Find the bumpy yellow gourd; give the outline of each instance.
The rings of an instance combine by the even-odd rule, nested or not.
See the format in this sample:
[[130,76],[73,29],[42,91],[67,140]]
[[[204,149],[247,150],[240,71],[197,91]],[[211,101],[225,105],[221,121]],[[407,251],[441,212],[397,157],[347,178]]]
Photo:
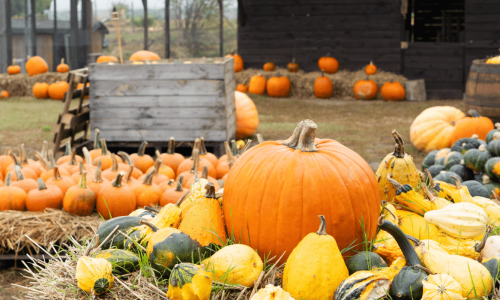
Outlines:
[[483,197],[478,196],[474,196],[471,201],[473,202],[470,202],[484,209],[488,216],[488,225],[490,225],[495,228],[496,227],[500,226],[500,206],[491,200]]
[[272,284],[268,284],[265,288],[260,289],[250,300],[294,300],[290,295],[288,292],[284,291],[281,287],[277,286],[273,286]]
[[455,203],[462,202],[467,202],[472,203],[472,197],[466,186],[462,186],[460,181],[457,177],[453,176],[450,177],[455,181],[456,189],[458,193],[459,196],[456,200],[455,198]]
[[423,189],[428,198],[431,203],[431,210],[434,210],[443,208],[452,204],[453,203],[443,198],[437,197],[431,192],[429,190],[426,185],[422,185]]
[[432,239],[440,233],[436,225],[431,224],[419,215],[411,212],[401,210],[397,210],[397,215],[399,219],[397,226],[406,234],[410,235],[418,239]]
[[475,250],[476,246],[481,241],[474,239],[470,239],[460,238],[460,239],[452,237],[441,231],[434,239],[440,246],[443,249],[450,254],[464,256],[475,260],[479,258],[480,254]]
[[92,258],[83,256],[85,257],[80,257],[77,263],[75,278],[77,279],[78,283],[78,287],[90,294],[100,295],[108,290],[111,286],[114,280],[112,273],[112,266],[110,262],[105,259],[101,258]]
[[459,193],[458,192],[457,188],[453,185],[443,181],[434,181],[430,173],[426,168],[425,171],[427,174],[427,178],[428,178],[431,190],[436,193],[439,197],[447,200],[453,202],[461,202]]
[[395,201],[396,203],[405,209],[421,215],[430,210],[432,211],[431,202],[422,197],[422,195],[416,192],[413,187],[408,184],[403,185],[388,176],[387,180],[396,188]]
[[207,270],[213,272],[215,280],[220,282],[224,282],[232,284],[237,284],[248,287],[253,287],[263,269],[263,263],[260,257],[255,250],[246,245],[240,244],[234,244],[221,249],[209,258],[203,261],[202,264],[205,265]]
[[459,283],[452,277],[446,274],[437,274],[435,275],[429,275],[427,281],[423,280],[423,295],[421,300],[459,300],[466,299],[462,295],[462,289]]
[[455,238],[474,238],[484,234],[488,220],[488,216],[482,208],[474,204],[466,202],[461,202],[450,205],[441,209],[427,212],[424,216],[424,220],[439,227],[442,231]]
[[204,270],[201,266],[188,263],[182,263],[175,265],[170,275],[167,296],[170,300],[209,300],[210,298],[213,276],[213,274]]
[[334,296],[334,292],[343,280],[349,276],[348,270],[345,264],[335,239],[326,233],[326,222],[324,216],[320,216],[320,230],[316,233],[310,233],[302,239],[300,243],[293,250],[288,259],[284,270],[283,279],[283,289],[288,292],[296,299],[319,300],[332,300]]
[[462,289],[462,297],[469,299],[479,299],[486,295],[488,295],[492,288],[493,284],[489,271],[481,263],[469,258],[456,255],[444,254],[446,253],[432,249],[424,250],[423,257],[423,263],[431,272],[441,274],[447,274],[454,278],[460,285]]
[[207,191],[205,187],[209,182],[208,180],[203,178],[200,178],[191,185],[190,190],[189,196],[184,200],[180,206],[181,211],[182,209],[183,216],[185,216],[191,207],[197,202],[201,199],[203,199]]
[[414,248],[418,256],[421,261],[423,260],[423,253],[425,250],[434,249],[434,250],[443,252],[449,254],[439,243],[433,240],[432,240],[426,239],[428,240],[421,240],[419,245],[414,245]]

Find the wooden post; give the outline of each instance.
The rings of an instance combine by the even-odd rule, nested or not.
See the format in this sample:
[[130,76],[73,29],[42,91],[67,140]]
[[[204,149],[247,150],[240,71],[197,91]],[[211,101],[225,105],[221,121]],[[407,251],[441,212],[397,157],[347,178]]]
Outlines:
[[120,63],[123,64],[123,59],[121,41],[120,28],[120,24],[119,19],[118,12],[113,12],[111,13],[113,24],[116,30],[117,40],[118,40],[118,44],[120,59]]
[[30,0],[31,12],[31,19],[30,17],[31,25],[31,39],[32,55],[35,56],[37,52],[36,45],[37,44],[36,39],[36,11],[35,0]]
[[219,12],[220,16],[219,17],[220,25],[219,23],[220,35],[220,57],[223,57],[223,18],[224,20],[223,11],[223,2],[222,0],[218,0],[219,4]]
[[416,80],[409,80],[405,82],[406,98],[409,101],[426,101],[427,99],[425,84],[425,80],[423,79],[420,79]]
[[[70,72],[68,81],[69,85],[68,90],[65,95],[63,113],[60,115],[63,116],[68,113],[71,103],[73,95],[73,92],[76,88],[77,84],[74,79],[75,78],[75,74],[71,72]],[[57,137],[55,141],[54,149],[54,153],[57,154],[60,150],[60,146],[62,138],[62,132],[63,134],[65,128],[65,124],[62,122],[60,122],[59,127],[59,129]]]
[[143,24],[144,28],[144,50],[148,50],[148,11],[147,0],[142,0],[144,8],[144,20]]
[[57,22],[57,0],[53,0],[54,6],[54,10],[53,19],[54,23],[53,42],[53,70],[57,69],[58,61],[60,61],[59,56],[58,45],[57,40],[58,42],[57,35],[57,27],[58,29]]
[[[6,67],[7,69],[8,64],[13,60],[12,45],[12,36],[11,15],[11,7],[10,0],[5,0],[5,15],[7,19],[5,21],[5,37],[7,60],[7,65]],[[6,69],[5,70],[6,73]]]
[[70,59],[67,63],[71,65],[71,69],[78,69],[78,48],[79,44],[78,15],[77,8],[78,0],[70,0],[70,15],[71,35],[70,54]]
[[169,16],[170,18],[170,12],[169,8],[170,4],[170,0],[165,0],[165,58],[170,58],[170,21]]

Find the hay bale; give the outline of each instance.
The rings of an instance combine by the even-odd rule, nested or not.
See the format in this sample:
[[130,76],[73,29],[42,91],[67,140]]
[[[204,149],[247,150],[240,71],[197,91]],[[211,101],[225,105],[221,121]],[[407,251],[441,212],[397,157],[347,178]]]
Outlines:
[[39,74],[34,76],[30,76],[27,74],[18,74],[14,75],[4,74],[0,74],[0,90],[7,90],[10,94],[12,96],[20,97],[33,96],[32,89],[35,83],[40,82],[45,82],[49,84],[59,81],[67,80],[68,73],[47,72],[48,73]]
[[[289,72],[284,68],[278,68],[273,71],[266,71],[259,69],[246,69],[240,72],[235,73],[236,84],[243,84],[248,85],[251,77],[258,74],[264,76],[267,80],[278,73],[289,78],[291,85],[291,90],[289,96],[302,99],[316,99],[314,95],[314,82],[317,77],[321,75],[321,71],[311,72],[307,73],[301,70],[297,72]],[[368,77],[363,70],[356,71],[340,70],[334,74],[324,74],[331,79],[333,86],[333,96],[329,99],[354,99],[353,89],[354,85],[358,80],[362,80]],[[370,75],[369,79],[375,81],[379,87],[379,92],[376,99],[382,99],[380,95],[380,89],[383,84],[388,81],[396,81],[403,84],[407,80],[404,76],[384,71],[379,69],[375,75]]]

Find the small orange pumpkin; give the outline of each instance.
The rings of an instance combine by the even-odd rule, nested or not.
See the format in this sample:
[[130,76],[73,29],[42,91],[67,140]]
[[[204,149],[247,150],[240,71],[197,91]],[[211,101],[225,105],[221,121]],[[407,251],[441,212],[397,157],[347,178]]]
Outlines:
[[401,83],[397,82],[385,82],[381,88],[381,95],[384,100],[389,101],[397,101],[404,100],[405,98],[405,90]]
[[266,71],[274,71],[275,67],[275,64],[271,62],[268,62],[263,65],[263,69]]
[[241,93],[246,93],[248,90],[248,86],[247,86],[243,84],[238,84],[236,88],[236,91],[243,92]]
[[169,204],[170,203],[175,204],[183,195],[189,189],[183,188],[183,175],[179,176],[179,180],[175,183],[175,188],[169,188],[164,191],[161,196],[160,201],[160,206],[165,206]]
[[297,72],[299,70],[299,66],[295,61],[295,57],[294,59],[293,57],[292,62],[291,62],[287,64],[287,70],[290,72]]
[[[241,139],[246,138],[252,136],[256,132],[259,125],[259,118],[257,109],[252,99],[245,94],[237,91],[235,93],[236,121],[237,121],[236,138]],[[219,161],[218,160],[216,164],[215,161],[211,161],[216,169]],[[201,147],[204,148],[204,146]]]
[[353,88],[353,92],[356,99],[369,100],[375,98],[378,92],[378,87],[376,83],[372,80],[360,80],[355,83],[355,84]]
[[136,197],[130,186],[122,184],[122,179],[125,174],[122,170],[111,184],[104,185],[99,191],[96,206],[98,212],[105,220],[121,216],[127,216],[136,209]]
[[28,193],[32,190],[37,188],[38,186],[36,180],[32,178],[25,178],[24,174],[19,166],[15,166],[15,168],[14,173],[11,172],[6,174],[9,175],[9,173],[12,177],[12,181],[16,176],[15,181],[12,182],[12,186],[18,187],[22,189],[27,193]]
[[45,99],[49,96],[48,95],[49,84],[44,82],[40,83],[41,82],[38,82],[34,84],[32,91],[35,98],[40,99]]
[[118,62],[118,58],[114,56],[108,55],[102,55],[97,58],[96,63],[109,62]]
[[184,156],[178,153],[175,153],[175,141],[174,137],[170,137],[167,153],[161,154],[161,158],[162,158],[164,164],[172,168],[173,171],[178,175],[177,170],[180,164],[185,160]]
[[[80,83],[78,84],[76,89],[78,90],[83,89],[83,83]],[[86,87],[89,88],[90,84],[91,83],[87,82]],[[89,98],[88,94],[86,97],[85,95],[85,99],[88,99]]]
[[265,77],[258,74],[256,75],[252,76],[249,83],[249,87],[248,92],[252,94],[257,94],[261,95],[265,93],[267,83]]
[[70,68],[69,65],[65,64],[64,62],[64,58],[62,58],[61,61],[61,63],[57,66],[56,71],[60,73],[64,73],[69,72]]
[[58,165],[54,166],[54,172],[53,177],[47,180],[46,184],[57,186],[61,191],[63,195],[65,195],[69,188],[75,185],[76,185],[74,181],[71,177],[65,176],[61,176],[58,170],[59,170]]
[[280,73],[277,73],[277,75],[270,78],[267,83],[267,94],[271,97],[285,97],[289,94],[290,90],[290,82],[288,78],[284,76],[280,76]]
[[329,77],[325,76],[324,75],[324,71],[322,70],[321,76],[317,77],[314,84],[314,93],[317,98],[330,98],[333,92],[333,86],[331,81]]
[[4,90],[0,92],[0,99],[5,99],[10,97],[10,95],[8,91]]
[[154,167],[155,163],[154,159],[149,155],[145,154],[145,149],[149,142],[143,141],[140,146],[137,153],[132,154],[129,156],[133,159],[134,163],[134,166],[138,168],[141,172],[145,173],[147,172],[149,168]]
[[47,208],[61,209],[63,202],[63,198],[64,196],[61,191],[57,186],[53,185],[45,185],[44,181],[40,177],[37,180],[38,185],[38,189],[31,190],[28,194],[26,200],[26,207],[28,211],[43,211]]
[[95,208],[96,202],[96,195],[91,188],[87,187],[87,175],[86,171],[83,171],[79,184],[71,187],[68,189],[63,199],[63,206],[65,211],[71,214],[81,216],[87,216],[92,214]]
[[137,61],[156,60],[161,60],[161,57],[157,54],[153,52],[145,50],[141,50],[134,53],[130,56],[129,61]]
[[48,70],[48,66],[46,62],[42,57],[38,56],[34,56],[30,58],[29,58],[25,65],[26,70],[29,75],[32,76],[39,74],[46,73]]
[[318,60],[318,65],[320,70],[322,70],[327,73],[330,74],[336,73],[338,71],[339,65],[338,61],[334,58],[330,56],[330,53],[327,53],[326,56],[322,57]]
[[[200,154],[200,159],[205,159],[207,160],[216,168],[219,162],[218,159],[214,154],[207,151],[204,140],[204,137],[200,137],[200,151],[199,156]],[[236,111],[238,115],[238,104],[236,104]],[[237,103],[238,101],[239,100],[234,101]]]
[[242,57],[239,55],[234,53],[234,51],[230,54],[226,55],[226,57],[232,57],[234,60],[234,70],[235,72],[239,72],[243,70],[244,64]]
[[13,210],[24,211],[27,194],[24,190],[18,187],[12,185],[11,175],[12,174],[8,173],[5,180],[4,186],[0,188],[0,211],[9,210]]
[[451,137],[451,146],[458,140],[462,138],[470,138],[474,134],[478,135],[478,138],[485,141],[487,133],[495,128],[491,119],[487,117],[483,117],[475,110],[472,109],[467,112],[472,117],[467,117],[458,121]]
[[377,68],[373,63],[371,60],[370,62],[365,68],[365,73],[368,75],[372,75],[376,73],[377,72]]
[[136,208],[142,208],[146,206],[153,206],[158,205],[163,192],[158,185],[152,182],[155,169],[151,169],[145,176],[140,184],[136,184],[131,187],[136,197],[137,202],[136,204]]
[[48,94],[51,99],[58,100],[63,100],[65,94],[68,90],[69,86],[67,82],[63,81],[59,81],[49,85],[48,92]]
[[20,66],[15,64],[15,60],[14,59],[12,65],[7,68],[7,72],[9,75],[13,75],[17,74],[21,72],[21,70]]

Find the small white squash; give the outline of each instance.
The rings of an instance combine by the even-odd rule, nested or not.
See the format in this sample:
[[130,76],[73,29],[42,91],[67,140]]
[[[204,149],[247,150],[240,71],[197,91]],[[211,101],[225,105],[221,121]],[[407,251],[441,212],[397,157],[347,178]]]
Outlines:
[[260,289],[250,300],[294,300],[294,298],[290,296],[290,294],[282,289],[281,287],[277,286],[273,286],[272,284],[268,284],[265,288]]
[[485,245],[482,251],[481,252],[481,256],[483,260],[494,257],[500,257],[500,236],[494,235],[496,236],[491,236],[487,238]]

